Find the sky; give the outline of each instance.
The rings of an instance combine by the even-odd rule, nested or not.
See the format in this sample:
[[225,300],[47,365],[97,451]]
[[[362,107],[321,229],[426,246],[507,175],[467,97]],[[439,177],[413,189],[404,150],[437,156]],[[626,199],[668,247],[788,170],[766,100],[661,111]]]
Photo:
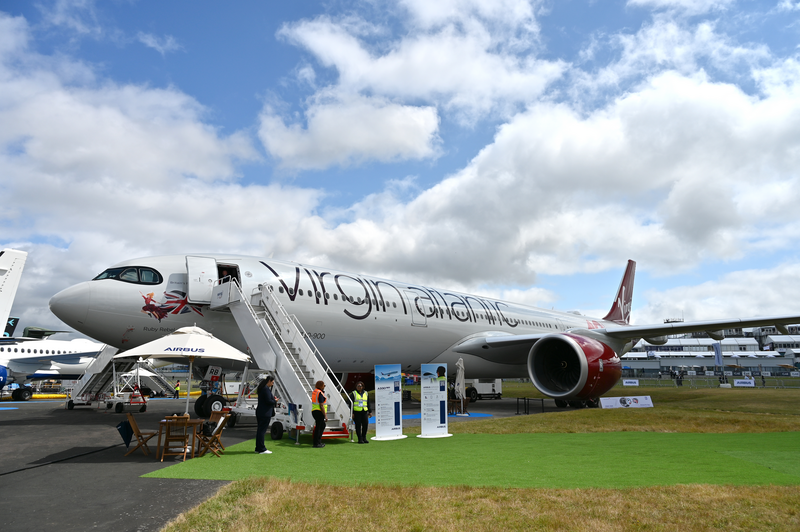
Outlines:
[[800,313],[800,254],[800,0],[446,0],[255,2],[92,0],[1,1],[0,9],[0,247],[30,252],[12,314],[21,318],[20,326],[64,327],[47,306],[50,296],[123,260],[162,254],[233,253],[290,260],[596,316],[607,313],[628,259],[638,261],[632,320],[638,323]]

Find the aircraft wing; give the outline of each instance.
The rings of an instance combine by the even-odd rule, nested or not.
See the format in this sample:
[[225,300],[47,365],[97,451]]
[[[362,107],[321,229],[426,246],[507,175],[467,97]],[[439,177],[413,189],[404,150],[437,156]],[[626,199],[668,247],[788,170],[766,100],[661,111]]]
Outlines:
[[[720,332],[726,329],[768,326],[776,326],[779,330],[784,329],[786,325],[800,323],[800,316],[776,316],[741,319],[728,319],[693,322],[627,326],[623,325],[588,330],[582,329],[567,331],[579,335],[590,335],[595,338],[604,336],[619,341],[637,340],[641,338],[654,338],[699,331]],[[526,364],[531,347],[541,338],[563,333],[545,333],[522,335],[488,333],[484,335],[474,335],[452,347],[452,351],[476,356],[502,364]],[[788,334],[788,330],[782,333]]]
[[669,323],[649,325],[615,326],[602,329],[594,329],[593,332],[603,333],[610,337],[617,339],[627,339],[650,338],[702,331],[711,332],[722,331],[726,329],[774,326],[784,334],[789,334],[785,329],[786,325],[800,323],[800,316],[774,316],[772,317],[761,317],[741,319],[730,319],[690,322]]
[[455,352],[477,356],[496,363],[513,365],[526,364],[529,352],[534,343],[544,336],[552,335],[554,333],[537,333],[539,334],[512,335],[473,336],[451,348]]

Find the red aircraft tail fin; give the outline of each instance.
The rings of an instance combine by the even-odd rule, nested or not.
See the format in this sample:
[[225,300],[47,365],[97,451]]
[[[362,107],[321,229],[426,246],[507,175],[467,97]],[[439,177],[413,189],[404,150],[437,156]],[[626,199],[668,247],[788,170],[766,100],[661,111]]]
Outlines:
[[615,299],[609,312],[603,319],[616,322],[622,324],[629,324],[636,264],[634,260],[629,260]]

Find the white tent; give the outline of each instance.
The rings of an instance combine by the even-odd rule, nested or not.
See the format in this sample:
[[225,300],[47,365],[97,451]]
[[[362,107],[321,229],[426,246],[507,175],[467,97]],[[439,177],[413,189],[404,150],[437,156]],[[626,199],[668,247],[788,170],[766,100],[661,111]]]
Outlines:
[[187,382],[187,396],[185,413],[189,413],[189,399],[191,387],[192,364],[197,359],[223,359],[250,362],[249,356],[216,338],[210,333],[198,327],[182,327],[170,334],[114,356],[114,358],[149,358],[153,357],[172,362],[184,362],[188,357],[189,363],[189,378]]

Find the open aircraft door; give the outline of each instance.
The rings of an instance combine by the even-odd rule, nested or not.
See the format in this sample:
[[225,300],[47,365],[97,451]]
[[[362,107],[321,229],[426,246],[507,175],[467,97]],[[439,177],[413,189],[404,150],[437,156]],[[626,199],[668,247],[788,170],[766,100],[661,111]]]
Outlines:
[[218,277],[217,265],[215,259],[206,257],[186,256],[186,260],[188,276],[188,289],[187,299],[189,303],[200,304],[210,304],[213,286]]

